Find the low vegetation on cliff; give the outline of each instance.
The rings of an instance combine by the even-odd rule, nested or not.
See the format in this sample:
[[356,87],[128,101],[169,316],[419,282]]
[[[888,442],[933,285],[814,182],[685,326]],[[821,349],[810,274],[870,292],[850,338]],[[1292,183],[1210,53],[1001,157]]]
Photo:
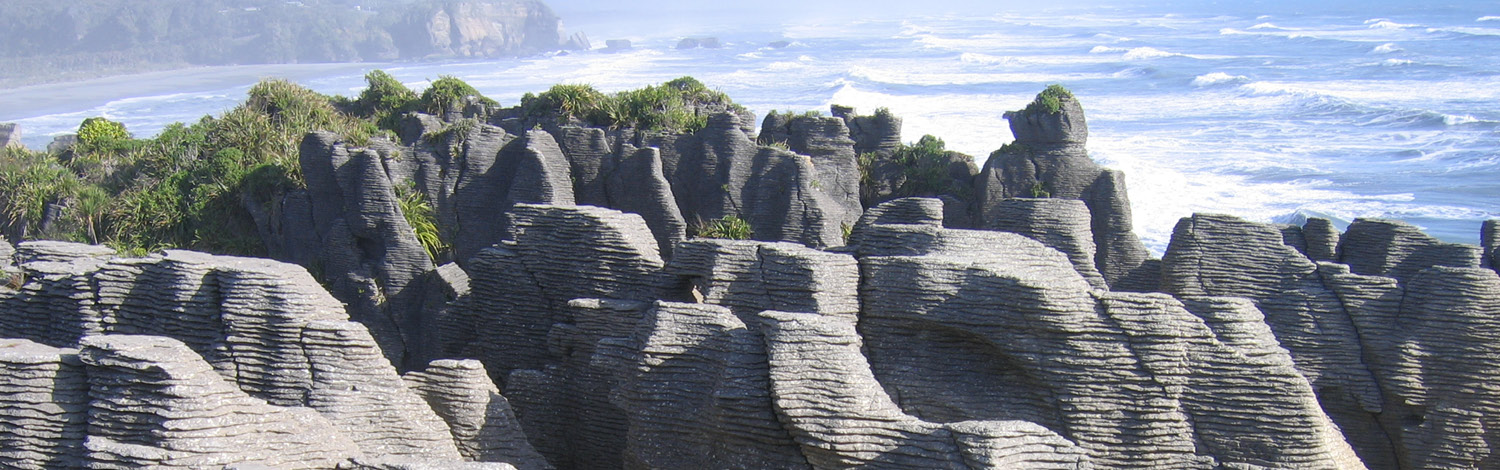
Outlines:
[[597,126],[623,127],[670,132],[693,132],[706,126],[708,117],[713,112],[727,110],[743,111],[726,94],[711,89],[692,77],[681,77],[656,86],[652,86],[610,94],[603,93],[586,84],[560,84],[538,95],[528,94],[521,99],[521,106],[527,116],[537,120],[552,117],[563,120],[573,119]]
[[[440,77],[420,94],[379,69],[366,75],[367,88],[357,97],[326,96],[285,80],[266,80],[251,88],[244,103],[221,115],[189,124],[172,124],[153,138],[135,139],[121,123],[91,117],[80,126],[78,144],[58,154],[17,148],[5,149],[0,158],[0,231],[11,240],[44,238],[108,244],[124,251],[137,253],[166,248],[185,248],[232,255],[265,255],[255,221],[279,211],[272,203],[287,191],[303,187],[298,145],[306,133],[316,130],[332,131],[354,145],[365,145],[376,139],[394,140],[400,116],[413,111],[435,114],[459,112],[474,103],[493,109],[499,105],[456,77]],[[692,132],[705,126],[709,112],[739,108],[727,96],[688,76],[661,84],[607,95],[586,85],[561,85],[522,100],[520,111],[528,117],[576,118],[589,124],[671,132]],[[400,198],[403,210],[421,242],[435,258],[448,249],[437,236],[431,206],[419,192],[408,191]],[[707,233],[748,238],[748,226],[742,228],[730,221],[716,221]],[[443,132],[464,133],[478,122],[462,118]]]

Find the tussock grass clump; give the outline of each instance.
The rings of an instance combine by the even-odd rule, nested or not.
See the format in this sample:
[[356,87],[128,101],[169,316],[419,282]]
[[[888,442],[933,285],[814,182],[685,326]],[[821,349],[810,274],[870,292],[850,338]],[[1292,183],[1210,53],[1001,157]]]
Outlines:
[[413,230],[418,241],[424,248],[434,263],[441,262],[448,254],[450,246],[441,239],[434,209],[424,194],[411,185],[400,185],[395,188],[399,207],[405,220]]
[[707,238],[741,240],[750,240],[753,236],[753,231],[748,222],[734,215],[728,215],[721,218],[708,221],[700,220],[690,226],[693,236],[699,238]]
[[521,101],[523,112],[531,118],[542,119],[553,116],[565,119],[570,118],[601,126],[630,127],[648,131],[693,132],[706,127],[709,114],[715,110],[740,109],[726,94],[710,89],[692,77],[683,77],[661,84],[607,95],[586,84],[569,84],[557,85],[540,94],[526,94]]
[[426,113],[441,116],[451,111],[461,110],[467,98],[476,97],[481,103],[492,106],[497,105],[495,101],[484,96],[476,89],[462,80],[452,76],[442,76],[438,79],[433,81],[427,89],[421,94],[419,108]]

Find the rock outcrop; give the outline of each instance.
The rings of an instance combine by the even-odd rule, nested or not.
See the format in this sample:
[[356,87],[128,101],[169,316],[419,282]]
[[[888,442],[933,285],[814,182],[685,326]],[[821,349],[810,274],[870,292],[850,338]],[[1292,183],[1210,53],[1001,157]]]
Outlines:
[[[1069,94],[1055,98],[1059,103],[1056,111],[1036,103],[1024,110],[1005,113],[1016,141],[991,154],[976,180],[978,224],[979,228],[991,228],[1000,222],[985,217],[1007,198],[1044,197],[1082,200],[1089,209],[1096,252],[1094,263],[1109,285],[1119,290],[1154,291],[1149,270],[1141,269],[1150,255],[1135,234],[1123,174],[1116,170],[1102,168],[1089,158],[1086,148],[1088,132],[1081,104]],[[1043,102],[1043,95],[1038,95],[1037,103]]]
[[22,137],[21,130],[17,124],[11,123],[0,123],[0,149],[15,147],[23,147],[21,140]]
[[[46,246],[49,259],[22,263],[25,279],[19,289],[0,292],[0,335],[26,340],[6,340],[0,351],[0,372],[30,405],[20,405],[0,426],[35,425],[38,432],[8,438],[34,458],[71,462],[69,455],[85,457],[77,464],[89,468],[111,468],[115,465],[197,468],[207,465],[259,462],[278,468],[329,468],[351,457],[421,458],[433,464],[460,460],[456,436],[428,403],[403,381],[364,325],[348,321],[344,308],[300,267],[266,260],[212,256],[174,250],[144,258],[99,259],[96,247],[55,243]],[[25,395],[46,384],[55,389],[46,395]],[[58,454],[56,450],[86,448],[83,454]],[[44,419],[27,410],[57,410]],[[84,435],[75,431],[80,419],[87,421]],[[517,444],[497,438],[488,443],[497,446]]]
[[1487,266],[1500,272],[1500,220],[1488,220],[1482,225],[1481,238],[1481,245],[1484,255],[1482,261]]

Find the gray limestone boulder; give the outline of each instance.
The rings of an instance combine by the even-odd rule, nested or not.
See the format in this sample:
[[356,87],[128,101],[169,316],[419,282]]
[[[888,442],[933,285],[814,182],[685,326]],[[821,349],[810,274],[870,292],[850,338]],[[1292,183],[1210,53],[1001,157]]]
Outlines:
[[[487,168],[482,166],[465,172],[454,192],[455,206],[455,225],[459,227],[454,245],[457,258],[463,264],[478,251],[502,241],[512,226],[508,212],[515,204],[573,204],[574,200],[569,161],[551,135],[541,130],[532,130],[504,145]],[[471,149],[469,159],[475,158]]]
[[[888,256],[861,246],[861,312],[858,326],[863,350],[880,385],[902,411],[928,422],[951,423],[977,420],[1024,421],[1040,426],[1085,449],[1093,465],[1101,468],[1230,467],[1246,464],[1273,467],[1364,468],[1320,404],[1313,388],[1249,302],[1211,302],[1188,305],[1161,294],[1108,293],[1092,289],[1065,256],[1019,235],[984,231],[998,238],[965,247],[966,231],[897,226],[875,226],[869,235],[926,233],[931,243],[924,248],[882,249],[904,255]],[[1262,409],[1255,415],[1222,415],[1221,409]],[[773,385],[778,364],[772,352]]]
[[13,258],[17,264],[36,262],[69,262],[80,259],[107,259],[118,255],[115,250],[106,246],[48,240],[34,240],[21,242],[14,246]]
[[899,148],[902,142],[902,119],[892,114],[888,108],[877,109],[872,115],[856,115],[853,109],[833,106],[831,114],[844,120],[850,137],[854,142],[854,149],[857,155],[872,153],[881,153],[888,154]]
[[1363,338],[1367,335],[1346,306],[1345,296],[1324,284],[1323,270],[1304,254],[1288,244],[1283,227],[1254,223],[1227,216],[1198,214],[1179,222],[1163,261],[1162,289],[1178,297],[1215,296],[1243,297],[1252,300],[1265,316],[1265,320],[1295,361],[1298,369],[1316,389],[1325,410],[1344,430],[1351,443],[1371,465],[1394,460],[1385,431],[1378,421],[1386,403],[1368,358]]
[[647,311],[634,335],[601,342],[595,356],[605,360],[616,357],[622,362],[612,398],[629,422],[624,451],[624,468],[639,469],[715,468],[748,470],[765,469],[811,469],[808,463],[773,411],[765,348],[758,332],[750,329],[728,309],[714,305],[659,302]]
[[1305,253],[1311,260],[1320,262],[1327,261],[1331,262],[1339,260],[1337,250],[1339,245],[1340,233],[1328,219],[1318,218],[1309,218],[1300,229],[1306,245]]
[[392,149],[352,148],[331,133],[312,133],[303,139],[300,157],[312,207],[313,224],[324,249],[319,260],[334,295],[351,306],[351,317],[367,324],[382,343],[382,349],[394,363],[401,364],[408,359],[405,344],[415,342],[416,332],[411,328],[420,314],[422,296],[419,278],[434,268],[434,263],[399,207],[398,182],[392,179],[387,166]]
[[881,387],[861,352],[861,339],[850,319],[769,311],[761,314],[772,394],[777,413],[813,468],[946,469],[1012,468],[1025,469],[1092,469],[1086,451],[1040,425],[1020,421],[978,420],[948,423],[926,421],[904,412]]

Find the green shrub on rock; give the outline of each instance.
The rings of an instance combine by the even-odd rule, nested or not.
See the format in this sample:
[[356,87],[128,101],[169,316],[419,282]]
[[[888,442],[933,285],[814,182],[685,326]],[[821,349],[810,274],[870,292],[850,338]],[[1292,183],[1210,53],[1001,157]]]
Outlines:
[[426,113],[441,116],[451,111],[460,110],[464,105],[466,98],[475,97],[482,103],[493,106],[498,104],[493,100],[485,97],[476,89],[462,80],[452,76],[442,76],[438,79],[433,81],[420,97],[420,109]]
[[1061,103],[1063,99],[1073,99],[1073,94],[1067,89],[1059,84],[1050,84],[1025,108],[1024,112],[1034,114],[1044,112],[1048,114],[1055,114],[1061,111]]
[[738,240],[750,240],[753,236],[753,231],[748,222],[734,215],[728,215],[724,217],[705,222],[700,221],[692,227],[694,235],[699,238],[708,238]]

